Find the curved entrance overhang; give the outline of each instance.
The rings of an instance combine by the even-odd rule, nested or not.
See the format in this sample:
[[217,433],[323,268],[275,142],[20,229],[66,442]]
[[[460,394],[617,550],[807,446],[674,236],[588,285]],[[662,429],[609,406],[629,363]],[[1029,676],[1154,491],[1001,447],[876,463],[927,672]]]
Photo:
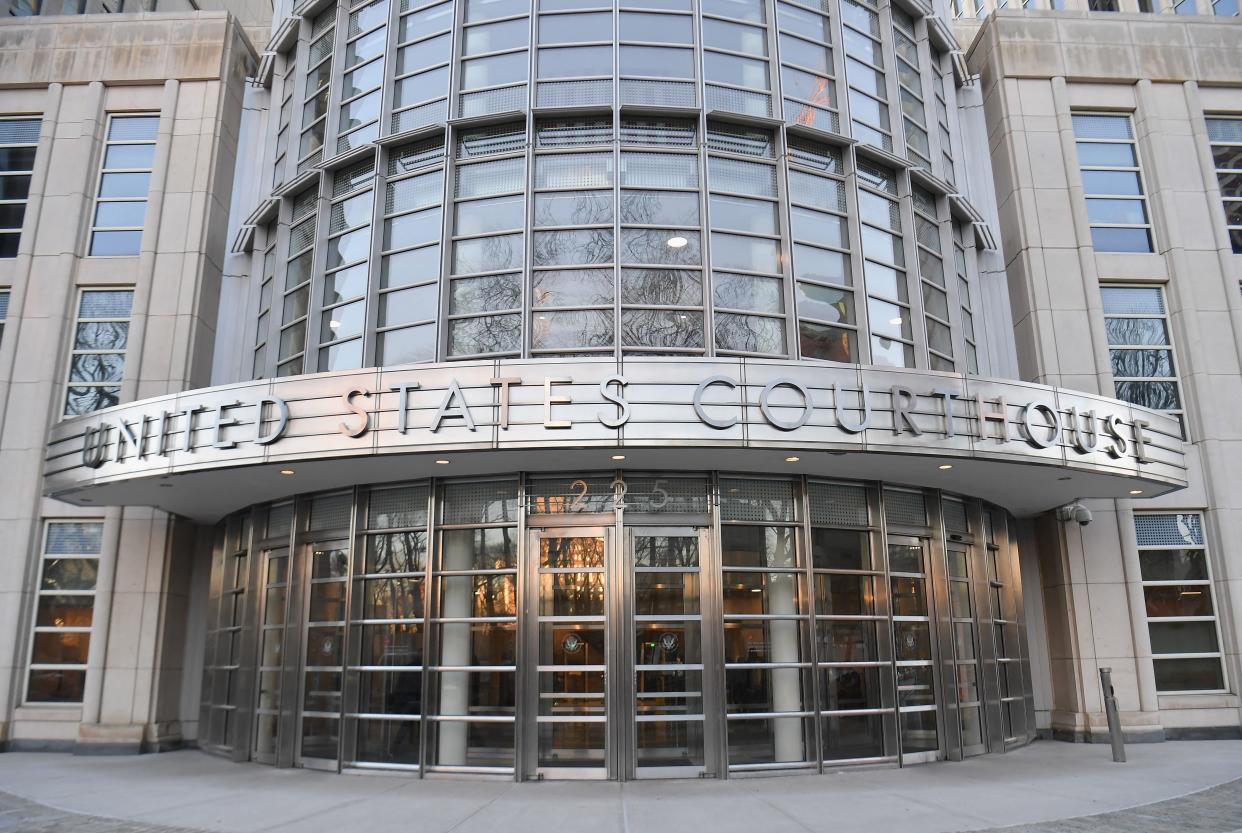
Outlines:
[[1079,498],[1154,497],[1186,486],[1185,466],[1178,422],[1167,415],[1104,397],[1029,383],[944,373],[773,360],[664,358],[503,360],[394,367],[259,380],[146,399],[62,422],[52,428],[45,462],[46,494],[77,505],[146,505],[207,523],[244,506],[320,489],[439,476],[491,475],[519,471],[731,471],[883,480],[982,497],[1024,517]]

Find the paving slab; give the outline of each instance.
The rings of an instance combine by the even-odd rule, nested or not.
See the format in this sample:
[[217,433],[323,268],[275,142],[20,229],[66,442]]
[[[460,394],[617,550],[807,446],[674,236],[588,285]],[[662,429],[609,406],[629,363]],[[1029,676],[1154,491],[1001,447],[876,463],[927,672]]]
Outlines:
[[1128,747],[1129,763],[1112,763],[1109,747],[1042,741],[1006,754],[903,768],[842,769],[818,775],[626,783],[566,781],[521,783],[483,779],[337,774],[234,763],[193,750],[153,755],[103,758],[44,753],[0,753],[0,833],[337,833],[354,830],[380,833],[699,833],[706,827],[713,833],[950,833],[1003,830],[1009,833],[1229,833],[1242,830],[1242,741],[1171,742]]

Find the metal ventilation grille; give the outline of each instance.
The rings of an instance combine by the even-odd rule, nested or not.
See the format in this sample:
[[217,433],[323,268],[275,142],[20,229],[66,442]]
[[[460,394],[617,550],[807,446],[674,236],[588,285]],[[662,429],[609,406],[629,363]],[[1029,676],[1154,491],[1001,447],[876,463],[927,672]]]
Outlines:
[[336,12],[335,3],[333,6],[320,14],[313,20],[311,36],[316,37],[329,29],[335,24],[336,18]]
[[620,128],[621,144],[626,145],[635,145],[686,148],[695,148],[697,141],[697,123],[687,119],[646,120],[634,119],[623,119]]
[[522,86],[460,94],[458,105],[458,116],[463,118],[505,112],[524,110],[527,102],[527,87]]
[[693,82],[684,82],[641,80],[624,80],[620,80],[620,96],[622,105],[651,105],[671,107],[694,107],[696,103],[695,94],[695,86]]
[[709,121],[707,129],[707,144],[709,149],[760,158],[774,159],[775,155],[771,132],[766,130],[752,129],[741,126],[727,125]]
[[49,555],[96,555],[100,553],[102,546],[103,524],[96,522],[55,522],[48,525],[46,534],[45,553]]
[[590,189],[611,187],[613,183],[613,154],[605,152],[584,154],[573,153],[567,154],[541,155],[536,158],[534,184],[536,188],[579,188]]
[[523,150],[526,145],[526,132],[524,124],[508,124],[475,129],[463,132],[457,140],[456,159],[468,159]]
[[812,483],[809,486],[809,513],[811,524],[818,526],[869,526],[869,520],[866,487],[838,484]]
[[387,183],[385,199],[385,214],[408,211],[437,204],[443,200],[443,173],[440,169],[425,174]]
[[352,496],[349,492],[344,494],[326,495],[317,496],[312,499],[310,513],[308,529],[312,531],[344,529],[349,527],[352,508]]
[[772,165],[725,158],[710,157],[708,161],[709,179],[709,186],[712,190],[733,192],[759,196],[775,197],[777,193],[776,174],[776,167]]
[[942,509],[945,528],[948,532],[965,533],[970,532],[965,506],[962,501],[947,498],[942,501]]
[[832,133],[840,133],[840,117],[836,111],[814,106],[803,102],[785,99],[785,116],[787,124],[808,127]]
[[1104,139],[1127,140],[1133,139],[1132,123],[1128,115],[1081,115],[1077,114],[1072,116],[1073,129],[1077,139]]
[[441,163],[444,158],[444,137],[437,137],[410,144],[395,149],[389,159],[387,170],[388,177],[392,177],[410,173],[420,168]]
[[291,221],[296,222],[314,211],[318,201],[318,189],[314,186],[301,192],[294,198],[291,213]]
[[38,141],[41,123],[41,119],[18,119],[16,120],[0,120],[0,144],[34,144]]
[[133,290],[93,290],[83,292],[79,305],[79,319],[89,319],[128,318],[131,313],[133,296]]
[[434,124],[442,124],[448,119],[448,102],[446,98],[392,114],[392,132],[396,134]]
[[922,188],[916,187],[912,187],[911,195],[914,208],[919,211],[933,218],[937,216],[935,197]]
[[790,169],[789,176],[791,199],[815,207],[831,211],[842,212],[846,211],[846,197],[843,184],[839,181]]
[[771,522],[790,522],[795,519],[794,502],[794,485],[792,481],[778,480],[722,479],[720,483],[721,518],[725,520]]
[[705,91],[707,111],[720,110],[761,117],[771,117],[773,112],[772,98],[770,94],[707,85]]
[[312,216],[291,228],[289,234],[289,247],[288,254],[291,256],[310,246],[315,236],[316,218]]
[[612,103],[612,81],[608,79],[544,82],[537,84],[536,95],[536,105],[540,107],[566,107],[600,105],[607,105]]
[[636,477],[626,479],[626,493],[625,502],[626,510],[641,513],[676,514],[706,514],[708,510],[708,481],[704,478],[666,478]]
[[1162,291],[1159,287],[1133,287],[1101,286],[1101,293],[1104,314],[1125,315],[1129,314],[1164,315],[1166,310]]
[[928,248],[939,253],[941,248],[940,239],[940,230],[938,225],[920,216],[915,216],[915,229],[917,241]]
[[285,503],[271,506],[269,510],[265,534],[264,538],[285,538],[289,536],[292,526],[294,508],[292,503]]
[[1195,513],[1157,514],[1145,514],[1135,513],[1134,519],[1137,543],[1141,547],[1166,547],[1170,548],[1197,547],[1204,545],[1201,514]]
[[842,158],[840,150],[828,144],[794,136],[788,136],[788,152],[791,162],[838,175],[842,174]]
[[455,197],[478,197],[521,190],[524,182],[525,157],[514,157],[497,161],[460,166],[455,169]]
[[672,185],[680,187],[698,187],[698,159],[693,156],[680,154],[624,153],[621,157],[621,185],[631,187],[666,187]]
[[367,521],[367,529],[422,527],[427,525],[428,511],[429,486],[424,485],[391,489],[373,490],[370,494]]
[[369,182],[373,176],[374,170],[374,159],[368,159],[336,173],[333,179],[333,189],[332,194],[334,198],[347,193]]
[[859,158],[857,168],[858,175],[867,186],[884,191],[894,196],[898,194],[895,176],[892,169],[871,163]]
[[615,494],[611,477],[597,477],[577,478],[565,477],[531,479],[527,488],[527,503],[530,514],[559,514],[613,512],[615,504]]
[[1242,118],[1206,118],[1207,132],[1210,141],[1225,143],[1242,143]]
[[605,145],[611,144],[613,140],[613,131],[611,122],[606,120],[580,120],[576,121],[541,121],[536,127],[536,144],[538,148],[551,148]]
[[890,524],[905,526],[922,527],[927,526],[927,517],[925,501],[923,493],[890,490],[885,489],[883,494],[884,500],[884,509],[886,521]]
[[520,517],[517,481],[492,481],[487,482],[448,484],[443,488],[441,523],[448,525],[464,525],[502,523],[517,523]]
[[309,49],[308,56],[308,66],[313,67],[332,54],[334,42],[333,35],[329,32],[312,43]]
[[321,147],[297,165],[297,174],[300,175],[313,168],[321,162],[323,157],[323,151]]

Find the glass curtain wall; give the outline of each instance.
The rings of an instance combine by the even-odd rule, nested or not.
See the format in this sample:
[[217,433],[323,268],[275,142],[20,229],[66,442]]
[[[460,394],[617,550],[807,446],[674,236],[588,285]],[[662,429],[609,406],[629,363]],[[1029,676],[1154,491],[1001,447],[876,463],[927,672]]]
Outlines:
[[[213,565],[202,720],[207,749],[280,766],[486,773],[525,778],[577,769],[625,776],[688,767],[714,775],[769,769],[815,769],[861,762],[915,762],[1004,749],[1033,737],[1033,711],[1017,560],[1005,512],[972,501],[871,484],[719,475],[711,480],[620,476],[527,479],[525,491],[533,532],[527,537],[519,479],[391,485],[309,497],[255,509],[255,541],[248,512],[222,524]],[[522,651],[534,650],[541,673],[518,674]],[[603,686],[605,668],[627,680]]]

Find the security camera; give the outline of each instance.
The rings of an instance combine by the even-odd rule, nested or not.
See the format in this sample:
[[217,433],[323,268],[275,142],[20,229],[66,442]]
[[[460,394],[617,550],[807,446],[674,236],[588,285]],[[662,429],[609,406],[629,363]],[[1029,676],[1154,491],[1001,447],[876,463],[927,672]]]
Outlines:
[[1084,506],[1080,503],[1076,501],[1066,506],[1059,507],[1056,512],[1057,519],[1063,522],[1068,522],[1073,521],[1077,523],[1081,526],[1085,526],[1091,523],[1093,519],[1093,514]]

